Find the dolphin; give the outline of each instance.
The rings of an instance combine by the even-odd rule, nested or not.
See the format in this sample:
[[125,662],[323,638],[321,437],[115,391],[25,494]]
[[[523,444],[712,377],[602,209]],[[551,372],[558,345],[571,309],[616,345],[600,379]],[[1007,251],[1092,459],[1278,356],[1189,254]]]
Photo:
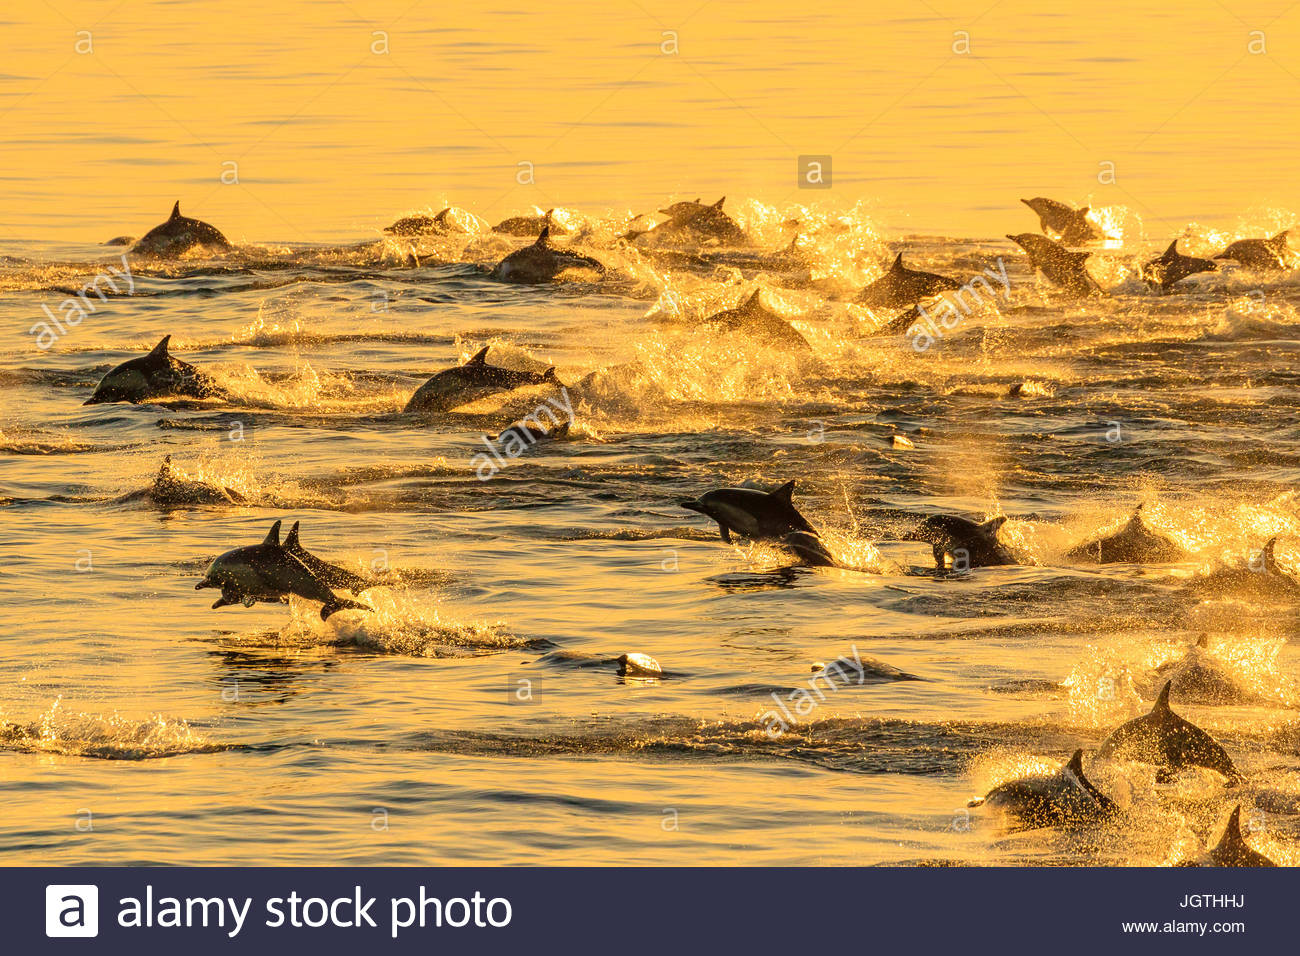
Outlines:
[[232,549],[214,559],[202,579],[195,586],[196,590],[211,587],[221,589],[221,597],[212,605],[213,609],[239,603],[249,607],[258,602],[284,602],[291,594],[322,603],[320,614],[323,621],[337,611],[348,608],[373,611],[368,605],[338,597],[297,558],[280,544],[279,533],[281,522],[277,519],[262,544]]
[[548,429],[539,423],[535,425],[522,421],[511,425],[492,439],[499,443],[505,440],[514,440],[521,443],[525,446],[530,446],[539,442],[560,440],[569,436],[572,425],[571,421],[562,422]]
[[1047,279],[1057,286],[1077,295],[1104,295],[1104,291],[1087,271],[1085,264],[1090,252],[1075,252],[1046,237],[1030,233],[1007,234],[1007,238],[1019,245],[1029,256],[1032,267],[1042,272]]
[[492,227],[493,232],[524,237],[537,237],[543,228],[548,228],[551,235],[567,235],[571,232],[554,218],[553,208],[540,215],[517,216],[508,218]]
[[665,242],[680,244],[742,246],[750,244],[748,237],[738,223],[723,210],[725,196],[711,205],[683,202],[676,203],[661,212],[670,215],[669,219],[647,230],[631,230],[622,237],[629,242],[635,242],[646,236],[652,243]]
[[961,289],[961,284],[955,280],[938,274],[910,269],[904,266],[901,251],[887,272],[864,288],[853,301],[858,304],[876,307],[899,308],[915,304],[921,300],[947,290]]
[[967,568],[1018,564],[1017,559],[997,540],[997,531],[1007,519],[1001,515],[981,524],[962,517],[947,515],[934,515],[925,518],[904,540],[922,541],[931,544],[936,568],[941,570],[946,566],[945,558],[951,556],[954,567],[961,563]]
[[777,348],[810,351],[811,347],[805,338],[782,316],[764,307],[761,301],[761,290],[757,290],[737,307],[714,314],[705,320],[705,328],[715,331],[741,331],[758,342]]
[[104,242],[103,245],[108,246],[127,246],[131,245],[136,241],[136,237],[128,235],[121,235],[112,238]]
[[1004,783],[994,788],[986,796],[969,800],[968,807],[988,806],[1004,810],[1029,828],[1045,826],[1062,826],[1095,821],[1118,814],[1120,808],[1087,778],[1082,767],[1082,749],[1075,751],[1069,761],[1053,774],[1029,776]]
[[177,200],[170,216],[165,222],[148,231],[131,249],[134,254],[165,258],[180,256],[192,248],[202,246],[211,249],[229,249],[233,246],[219,230],[205,222],[183,216]]
[[1148,529],[1140,517],[1142,504],[1138,504],[1124,528],[1114,534],[1084,543],[1067,552],[1066,557],[1071,560],[1101,564],[1114,563],[1165,563],[1179,560],[1185,556],[1185,551],[1170,539]]
[[595,258],[555,246],[550,240],[550,226],[543,226],[535,243],[512,252],[499,262],[492,272],[493,277],[510,283],[535,284],[554,280],[567,272],[594,272],[600,278],[606,274],[606,267]]
[[438,372],[417,389],[405,406],[404,412],[437,412],[451,409],[489,395],[526,386],[547,383],[560,384],[553,367],[542,373],[520,371],[486,364],[486,354],[491,346],[485,346],[465,364]]
[[460,210],[455,207],[446,207],[434,216],[430,216],[422,214],[400,218],[392,224],[384,228],[385,233],[397,236],[410,236],[443,235],[451,233],[466,233],[470,231],[465,225]]
[[799,531],[791,531],[777,540],[777,544],[796,555],[803,565],[815,567],[836,567],[840,565],[815,532]]
[[1239,803],[1233,809],[1219,842],[1209,853],[1209,865],[1216,867],[1277,867],[1278,865],[1267,857],[1249,847],[1241,831],[1240,820],[1241,807]]
[[356,573],[325,561],[307,551],[299,542],[299,522],[295,521],[283,543],[283,548],[295,557],[320,581],[330,587],[339,587],[358,593],[375,586],[372,581]]
[[1287,267],[1290,256],[1287,240],[1289,229],[1269,239],[1250,239],[1234,241],[1222,252],[1212,257],[1217,260],[1233,260],[1248,268],[1262,270],[1281,270]]
[[1265,544],[1260,554],[1244,566],[1220,567],[1193,583],[1197,589],[1212,591],[1236,591],[1252,593],[1262,597],[1295,596],[1300,590],[1300,583],[1279,564],[1275,557],[1276,535]]
[[682,500],[681,507],[700,513],[717,522],[723,542],[731,543],[731,531],[755,541],[777,541],[792,532],[806,532],[816,537],[817,531],[793,505],[792,498],[795,482],[791,480],[770,493],[748,488],[724,488],[708,492],[695,499]]
[[1165,683],[1151,711],[1144,716],[1128,721],[1115,730],[1101,745],[1097,755],[1104,759],[1125,759],[1157,765],[1165,771],[1177,771],[1188,766],[1200,766],[1219,772],[1234,783],[1240,779],[1240,774],[1223,748],[1204,731],[1171,711],[1169,701],[1172,681]]
[[1075,245],[1094,240],[1105,238],[1102,232],[1086,218],[1091,207],[1085,207],[1077,210],[1066,204],[1047,198],[1038,197],[1031,199],[1019,200],[1039,216],[1042,233],[1056,233],[1059,241],[1067,245]]
[[220,397],[223,393],[210,377],[193,366],[170,356],[168,350],[170,335],[166,335],[146,356],[123,362],[105,374],[83,405],[120,402],[141,403],[158,397],[179,396],[199,398]]
[[1171,698],[1177,697],[1180,702],[1207,705],[1222,705],[1272,703],[1251,691],[1219,658],[1208,651],[1208,634],[1202,634],[1183,658],[1160,666],[1156,672],[1157,677],[1172,684]]
[[164,459],[152,486],[147,490],[146,495],[150,500],[162,505],[235,504],[245,504],[246,500],[243,495],[227,487],[214,485],[177,475],[172,466],[172,457],[169,453]]
[[1217,271],[1217,265],[1213,260],[1186,256],[1176,250],[1176,238],[1162,256],[1144,264],[1141,271],[1142,278],[1152,287],[1166,293],[1178,282],[1194,274]]

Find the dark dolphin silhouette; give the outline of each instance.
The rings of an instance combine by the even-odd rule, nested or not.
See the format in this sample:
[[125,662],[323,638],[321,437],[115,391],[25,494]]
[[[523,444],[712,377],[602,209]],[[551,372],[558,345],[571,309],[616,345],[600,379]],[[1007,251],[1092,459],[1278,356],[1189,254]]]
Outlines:
[[421,385],[407,402],[403,412],[435,412],[448,410],[489,395],[531,385],[547,383],[560,384],[554,369],[550,368],[543,373],[528,372],[488,365],[485,358],[490,346],[486,346],[463,365],[440,371]]
[[988,806],[1003,810],[1013,816],[1027,828],[1046,826],[1067,826],[1098,821],[1119,813],[1119,807],[1087,778],[1082,767],[1082,749],[1075,751],[1070,760],[1054,774],[1020,778],[997,786],[984,797],[973,799],[967,805],[971,807]]
[[1017,560],[997,538],[997,532],[1006,520],[1006,516],[999,516],[980,524],[963,517],[948,515],[933,515],[926,518],[904,539],[929,543],[932,548],[936,569],[944,569],[947,558],[951,558],[954,567],[969,568],[1018,564]]
[[195,247],[203,246],[213,249],[228,249],[233,246],[219,230],[205,222],[183,216],[177,200],[168,219],[145,234],[131,249],[134,254],[165,258],[176,257]]
[[1287,240],[1289,229],[1269,239],[1249,239],[1234,241],[1222,252],[1212,257],[1217,260],[1232,260],[1248,268],[1262,270],[1281,270],[1287,268],[1290,258],[1290,252]]
[[156,398],[174,396],[201,398],[220,397],[224,393],[210,377],[193,366],[170,356],[168,350],[170,335],[163,337],[147,355],[121,363],[105,374],[90,397],[82,405],[121,402],[140,403]]
[[290,594],[321,603],[320,617],[325,621],[334,613],[343,609],[374,610],[367,605],[338,597],[294,555],[280,545],[279,534],[281,522],[277,520],[261,544],[232,549],[214,559],[204,576],[195,586],[196,590],[211,587],[221,589],[221,597],[212,605],[213,609],[241,603],[248,607],[258,602],[285,602]]
[[756,291],[737,307],[714,314],[705,320],[704,327],[716,331],[741,331],[758,342],[778,348],[808,351],[812,348],[807,341],[785,318],[763,306],[761,300],[761,291]]
[[1176,283],[1195,274],[1217,271],[1218,267],[1212,260],[1208,259],[1186,256],[1176,250],[1177,240],[1174,240],[1161,257],[1149,261],[1143,265],[1141,272],[1142,277],[1152,288],[1168,293]]
[[905,266],[900,252],[887,272],[864,288],[853,301],[858,304],[874,307],[900,308],[918,303],[922,299],[947,291],[960,289],[962,284],[954,279],[933,273],[910,269]]
[[707,492],[698,498],[680,501],[681,506],[705,515],[718,523],[722,540],[731,544],[731,531],[755,541],[776,541],[793,532],[804,532],[816,535],[817,531],[793,505],[792,498],[795,482],[791,480],[770,493],[748,488],[725,488]]
[[1066,557],[1072,560],[1102,564],[1111,563],[1165,563],[1180,560],[1187,553],[1169,538],[1151,531],[1144,525],[1141,515],[1140,503],[1123,529],[1111,535],[1084,543],[1067,552]]
[[1241,831],[1240,820],[1241,807],[1239,803],[1233,809],[1219,842],[1209,853],[1210,865],[1217,867],[1277,867],[1278,865],[1267,857],[1249,847]]
[[307,551],[301,544],[299,538],[299,522],[295,521],[283,543],[284,549],[301,561],[316,578],[331,587],[340,587],[358,593],[373,587],[374,582],[356,573],[323,560]]
[[606,272],[605,266],[595,258],[555,246],[550,240],[550,226],[543,226],[535,243],[524,247],[509,254],[493,269],[492,276],[503,281],[522,284],[538,284],[554,280],[566,272],[593,272],[602,278]]
[[1019,245],[1028,255],[1032,266],[1043,274],[1052,283],[1076,295],[1105,295],[1103,291],[1087,270],[1085,264],[1091,253],[1086,251],[1076,252],[1044,236],[1030,233],[1008,234],[1007,238]]
[[1068,245],[1074,245],[1105,238],[1104,234],[1086,217],[1091,207],[1076,209],[1064,203],[1043,197],[1020,200],[1039,216],[1041,229],[1045,234],[1050,232],[1055,233],[1060,241]]
[[1233,782],[1240,780],[1240,775],[1227,752],[1204,731],[1171,711],[1169,701],[1172,682],[1166,682],[1150,713],[1122,724],[1102,744],[1098,752],[1099,758],[1124,759],[1153,764],[1167,771],[1177,771],[1187,767],[1200,766],[1219,772]]

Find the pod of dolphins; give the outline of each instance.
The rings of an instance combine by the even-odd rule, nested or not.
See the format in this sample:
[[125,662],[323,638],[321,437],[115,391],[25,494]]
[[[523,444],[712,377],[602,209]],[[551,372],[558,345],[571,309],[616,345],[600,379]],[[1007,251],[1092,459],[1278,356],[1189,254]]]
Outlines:
[[[286,601],[292,594],[320,604],[323,621],[342,609],[373,610],[363,602],[338,596],[336,589],[359,594],[379,583],[315,556],[300,545],[297,522],[282,541],[278,519],[261,543],[232,549],[214,559],[195,589],[217,588],[222,594],[212,607]],[[679,504],[715,522],[724,543],[736,536],[776,547],[804,567],[836,567],[840,564],[793,502],[794,480],[770,491],[749,487],[712,489]],[[1095,759],[1136,761],[1157,766],[1161,781],[1190,766],[1218,772],[1230,787],[1242,779],[1230,756],[1208,734],[1170,710],[1171,679],[1165,683],[1150,712],[1115,729],[1100,746]],[[1005,782],[969,805],[1003,808],[1029,826],[1069,826],[1115,817],[1120,807],[1086,777],[1080,749],[1057,772]],[[1040,197],[1020,200],[1040,218],[1041,233],[1007,234],[1049,282],[1076,296],[1106,295],[1085,265],[1092,253],[1069,248],[1108,238],[1088,216],[1090,210]],[[509,283],[542,283],[564,278],[600,279],[608,269],[599,259],[556,243],[554,237],[572,234],[551,209],[540,215],[511,217],[493,227],[494,233],[534,240],[505,256],[491,271],[492,278]],[[169,354],[167,335],[147,355],[124,362],[107,372],[84,404],[143,402],[167,396],[207,399],[227,397],[211,376]],[[979,521],[956,515],[934,514],[917,520],[901,539],[930,545],[937,574],[1021,563],[1012,549],[998,538],[1006,515]],[[561,385],[554,368],[532,373],[488,364],[486,346],[463,364],[437,372],[413,393],[403,412],[423,416],[441,414],[486,396],[528,386]],[[751,244],[742,228],[724,209],[725,197],[716,202],[682,201],[657,211],[667,218],[645,228],[630,228],[620,239],[642,249],[741,247]],[[1273,237],[1234,241],[1211,260],[1182,255],[1173,240],[1163,255],[1142,265],[1140,276],[1157,293],[1171,293],[1186,277],[1217,270],[1216,260],[1230,260],[1255,271],[1289,269],[1294,260],[1284,231]],[[1085,541],[1065,552],[1067,560],[1094,564],[1175,562],[1186,556],[1182,547],[1145,526],[1139,504],[1125,525],[1113,533]],[[900,252],[885,273],[862,289],[852,301],[873,308],[910,308],[888,330],[906,330],[923,300],[963,288],[956,279],[907,267]],[[808,340],[783,317],[765,306],[757,290],[741,303],[703,320],[709,330],[743,333],[763,345],[800,353],[811,349]],[[233,245],[211,224],[183,216],[177,201],[169,218],[134,243],[132,254],[157,258],[177,257],[197,247],[220,252]],[[437,214],[402,217],[383,231],[398,238],[470,234],[473,216],[450,206]],[[1244,842],[1238,804],[1203,864],[1225,866],[1275,866]],[[1274,538],[1238,584],[1300,592],[1300,584],[1274,560]],[[569,423],[549,431],[521,422],[504,431],[526,444],[567,434]],[[230,489],[201,487],[194,500],[242,502]],[[798,233],[779,257],[794,263],[801,257]],[[651,673],[650,665],[623,657],[620,666]],[[179,482],[166,459],[157,482]],[[123,235],[109,242],[125,246],[133,240]],[[903,435],[896,447],[913,447]]]

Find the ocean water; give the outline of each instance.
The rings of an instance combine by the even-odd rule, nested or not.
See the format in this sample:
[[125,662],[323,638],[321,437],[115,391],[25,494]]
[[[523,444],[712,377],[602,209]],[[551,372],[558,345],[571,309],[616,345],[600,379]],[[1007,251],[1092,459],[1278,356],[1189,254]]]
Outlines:
[[[432,9],[408,1],[126,4],[54,0],[1,14],[0,124],[0,861],[9,864],[1163,864],[1194,858],[1240,801],[1251,845],[1283,864],[1300,862],[1297,599],[1242,590],[1240,569],[1275,535],[1279,562],[1300,570],[1297,348],[1300,272],[1256,273],[1230,266],[1154,296],[1137,271],[1173,239],[1195,256],[1296,225],[1295,57],[1300,11],[1287,0],[1224,6],[1212,0],[1055,9],[1025,0],[932,0],[901,12],[834,0],[803,11],[769,0]],[[1178,700],[1174,707],[1219,739],[1244,772],[1236,788],[1200,772],[1173,779],[1092,758],[1112,728],[1149,708],[1163,675],[1200,637],[1237,692],[1224,703]],[[386,583],[325,623],[312,603],[217,608],[195,585],[213,556],[262,539],[274,521],[299,522],[307,549]],[[844,568],[790,569],[787,555],[720,536],[679,502],[720,486],[785,483]],[[1024,830],[970,800],[1006,779],[1057,766],[1074,751],[1125,814],[1100,828]],[[1077,300],[1036,278],[1005,235],[1038,228],[1019,200],[1039,194],[1090,206],[1111,237],[1088,262],[1107,297]],[[551,206],[609,271],[604,280],[519,288],[492,280],[489,268],[524,241],[491,234],[485,224]],[[901,250],[910,265],[991,285],[923,337],[885,331],[897,313],[850,304]],[[82,406],[101,375],[167,336],[175,355],[216,377],[226,398]],[[655,256],[619,241],[635,213],[722,195],[752,245]],[[521,388],[426,421],[401,412],[422,381],[488,345],[491,362],[538,373],[553,365],[565,389]],[[1022,564],[936,576],[928,547],[905,539],[919,517],[939,513],[1008,517],[1000,535]],[[101,243],[150,229],[177,201],[236,242],[230,253],[154,263]],[[1186,557],[1164,565],[1083,567],[1064,558],[1074,545],[1120,527],[1136,506]],[[805,356],[702,330],[700,320],[758,290],[812,345]],[[555,398],[574,410],[571,434],[485,471],[486,438]],[[106,269],[130,267],[131,283],[50,344],[31,330]],[[452,203],[477,217],[469,234],[416,242],[380,238],[383,225]],[[815,665],[845,655],[863,660],[867,681],[815,695]],[[799,189],[798,156],[830,156],[830,189]],[[651,654],[663,676],[620,675],[618,657]]]
[[[44,352],[28,327],[118,258],[103,247],[29,243],[9,247],[0,277],[3,336],[0,500],[4,521],[0,736],[5,861],[53,863],[1153,864],[1191,856],[1239,800],[1254,814],[1252,844],[1294,863],[1300,811],[1295,712],[1297,601],[1197,586],[1220,565],[1242,565],[1273,535],[1284,566],[1297,563],[1295,344],[1300,287],[1295,271],[1264,275],[1228,268],[1156,297],[1134,275],[1155,243],[1116,238],[1092,258],[1108,297],[1079,301],[1047,286],[1006,239],[879,235],[869,220],[734,202],[756,248],[665,259],[625,247],[621,222],[589,217],[574,241],[611,267],[605,280],[523,288],[492,280],[489,266],[521,241],[486,233],[417,242],[422,265],[407,266],[405,239],[329,247],[240,246],[224,256],[160,264],[129,256],[134,294],[112,295]],[[1224,706],[1175,705],[1224,744],[1246,776],[1232,792],[1206,773],[1159,783],[1139,767],[1094,765],[1089,772],[1127,808],[1121,822],[1084,832],[1021,829],[966,802],[998,782],[1094,748],[1115,725],[1150,708],[1160,666],[1179,659],[1200,634],[1250,695]],[[299,521],[309,550],[390,582],[365,594],[375,613],[343,611],[322,623],[312,603],[209,609],[211,594],[192,587],[215,554],[261,540],[273,520]],[[482,481],[484,439],[546,401],[548,387],[523,388],[425,421],[401,413],[407,396],[430,374],[486,346],[493,363],[557,371],[575,422],[567,439],[537,445]],[[715,527],[677,502],[725,484],[770,487],[794,479],[796,502],[847,568],[793,570],[777,551],[719,540]],[[958,277],[1006,272],[1006,280],[923,349],[920,336],[878,331],[892,317],[845,301],[901,248],[911,263]],[[230,398],[82,406],[101,374],[168,334],[174,354],[214,375]],[[903,539],[917,517],[938,512],[1009,517],[1000,534],[1025,563],[936,576],[928,546]],[[1063,559],[1070,546],[1121,525],[1140,502],[1149,525],[1184,547],[1187,559],[1169,565],[1082,567]],[[813,345],[804,357],[702,330],[698,320],[758,289]],[[837,687],[796,715],[792,701],[819,663],[844,655],[868,660],[864,684]],[[166,454],[178,478],[230,490],[237,501],[201,505],[155,481]],[[804,215],[806,261],[791,269],[778,254],[791,212]],[[663,677],[619,676],[622,653],[652,654]],[[1182,241],[1186,252],[1209,253],[1233,236],[1205,230]],[[1105,212],[1123,234],[1125,210]]]

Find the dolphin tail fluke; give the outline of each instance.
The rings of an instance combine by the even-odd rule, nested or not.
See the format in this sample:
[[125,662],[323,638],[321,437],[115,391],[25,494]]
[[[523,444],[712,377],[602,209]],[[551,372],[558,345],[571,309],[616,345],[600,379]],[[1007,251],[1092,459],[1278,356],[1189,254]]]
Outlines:
[[321,619],[325,621],[333,614],[338,611],[348,609],[352,609],[368,611],[373,613],[373,608],[361,602],[336,597],[332,601],[323,605],[320,612]]

